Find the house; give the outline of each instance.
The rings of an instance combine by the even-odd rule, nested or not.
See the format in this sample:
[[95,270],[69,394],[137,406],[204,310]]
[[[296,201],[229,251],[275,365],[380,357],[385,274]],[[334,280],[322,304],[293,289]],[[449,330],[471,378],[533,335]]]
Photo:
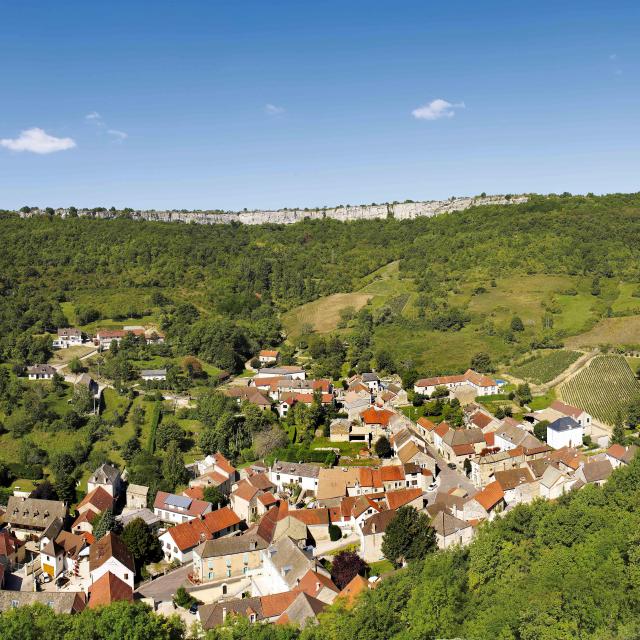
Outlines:
[[158,530],[162,524],[162,520],[149,509],[147,508],[132,510],[128,509],[120,515],[116,516],[116,520],[124,527],[129,523],[136,519],[142,519],[148,527],[150,527],[154,532]]
[[110,532],[91,545],[89,559],[90,583],[94,584],[109,571],[133,589],[135,573],[135,566],[133,556],[122,540],[114,532]]
[[212,503],[200,500],[194,500],[186,496],[181,496],[160,491],[158,491],[154,503],[154,513],[164,522],[171,524],[180,524],[203,516],[212,510]]
[[89,608],[96,608],[102,606],[106,606],[116,601],[124,601],[133,602],[133,590],[131,586],[109,571],[105,573],[89,587]]
[[101,329],[96,333],[95,344],[102,350],[109,349],[114,341],[118,344],[125,336],[127,332],[123,330],[115,330]]
[[78,516],[71,527],[73,533],[77,534],[86,533],[93,533],[93,522],[98,515],[103,513],[107,508],[113,508],[114,499],[110,493],[102,486],[97,486],[95,489],[88,493],[77,506]]
[[50,365],[46,364],[37,364],[27,368],[27,374],[29,380],[51,380],[56,373],[56,369]]
[[89,478],[87,482],[87,490],[89,494],[98,487],[103,487],[114,499],[119,495],[121,488],[121,476],[119,470],[112,465],[105,463],[100,466]]
[[[499,449],[505,451],[519,447],[529,450],[533,450],[540,447],[545,448],[543,443],[527,431],[510,422],[503,421],[502,425],[495,430],[494,435],[494,446]],[[548,446],[545,450],[549,450]]]
[[79,564],[81,556],[86,557],[86,552],[84,553],[86,545],[86,540],[83,536],[70,533],[66,531],[60,531],[54,539],[49,539],[43,535],[40,544],[40,561],[43,572],[47,574],[52,578],[57,578],[61,573],[69,571],[76,573],[79,569]]
[[[284,393],[281,396],[277,406],[277,411],[281,418],[286,416],[290,408],[297,403],[301,403],[309,407],[313,405],[316,401],[316,395],[313,393]],[[322,393],[319,398],[321,405],[326,406],[331,406],[334,402],[334,396],[330,393]]]
[[2,530],[0,533],[0,566],[9,571],[13,571],[16,566],[25,563],[25,543],[12,534],[10,531]]
[[578,423],[585,431],[585,433],[589,433],[588,429],[591,425],[592,421],[592,417],[585,411],[574,406],[565,403],[555,399],[550,406],[551,409],[565,416],[570,417]]
[[414,386],[414,392],[421,395],[427,396],[431,396],[437,387],[443,387],[452,391],[464,385],[471,387],[475,392],[479,396],[491,395],[499,393],[499,386],[497,381],[487,376],[468,369],[464,374],[460,375],[432,377],[418,380]]
[[381,389],[381,385],[380,380],[377,374],[373,372],[365,372],[360,377],[360,381],[369,388],[370,392],[375,395]]
[[330,442],[350,442],[351,424],[348,419],[340,418],[336,418],[331,421],[330,426]]
[[552,464],[549,464],[546,468],[542,476],[539,481],[539,485],[540,497],[548,499],[556,499],[571,489],[575,481],[575,479]]
[[348,487],[354,487],[358,483],[360,476],[358,469],[354,467],[335,467],[333,468],[323,468],[319,470],[318,487],[316,498],[321,506],[337,506],[342,498],[348,495]]
[[303,628],[309,624],[316,624],[318,616],[326,608],[326,603],[304,592],[300,592],[289,606],[276,621],[276,624],[290,624],[298,627]]
[[489,484],[482,490],[466,501],[464,505],[464,519],[468,521],[478,519],[492,519],[503,510],[506,505],[504,498],[504,493],[499,483],[495,481]]
[[306,378],[306,374],[303,368],[298,366],[287,366],[283,365],[278,367],[261,368],[258,372],[257,377],[262,378],[275,377],[284,377],[294,379],[304,380]]
[[134,510],[143,509],[147,508],[147,503],[149,487],[143,485],[129,484],[126,490],[126,508]]
[[[193,575],[196,581],[202,583],[224,581],[249,576],[258,571],[262,565],[261,551],[268,547],[271,538],[264,538],[258,526],[254,526],[241,535],[224,537],[208,540],[201,543],[193,549]],[[227,595],[226,590],[222,589],[223,595]]]
[[165,381],[167,376],[167,370],[163,368],[164,369],[145,369],[141,370],[140,376],[143,381]]
[[258,587],[263,589],[260,595],[290,591],[297,586],[299,582],[310,569],[317,569],[314,559],[298,547],[290,537],[284,536],[261,552],[262,560],[262,569],[263,579]]
[[554,449],[560,449],[564,447],[580,447],[583,443],[584,427],[571,417],[566,416],[558,419],[551,423],[547,427],[547,443]]
[[373,562],[381,560],[384,558],[381,548],[385,530],[388,525],[395,517],[395,511],[389,510],[385,510],[377,513],[366,519],[362,525],[356,529],[360,539],[360,556],[367,562]]
[[357,600],[360,594],[372,588],[372,584],[363,577],[357,574],[340,592],[338,596],[347,608],[351,608]]
[[433,444],[433,433],[437,427],[432,421],[425,417],[419,417],[416,423],[417,430],[423,437],[426,441]]
[[73,614],[82,612],[86,605],[86,597],[83,592],[67,591],[43,591],[39,592],[29,591],[18,591],[0,590],[0,613],[9,611],[12,609],[24,606],[30,606],[38,604],[50,608],[57,614]]
[[632,445],[625,447],[618,444],[614,444],[606,451],[606,455],[611,464],[614,469],[620,466],[627,466],[635,456],[638,450],[637,445]]
[[495,472],[495,480],[500,486],[504,494],[504,500],[507,505],[525,503],[530,503],[538,496],[539,492],[538,484],[528,468],[524,467],[500,471]]
[[76,328],[58,328],[57,333],[57,337],[53,340],[52,345],[55,348],[68,348],[72,346],[79,346],[83,344],[82,331]]
[[609,459],[605,456],[603,459],[597,460],[592,460],[585,464],[581,465],[575,475],[577,479],[585,484],[594,484],[600,486],[604,484],[608,479],[613,471],[613,467]]
[[209,512],[201,518],[196,518],[169,528],[159,537],[165,558],[169,562],[176,560],[182,563],[191,562],[193,549],[205,541],[219,538],[230,534],[239,531],[241,520],[228,506],[214,511]]
[[219,451],[214,454],[206,456],[203,460],[198,461],[191,466],[195,473],[196,478],[190,481],[189,487],[201,487],[205,488],[209,486],[215,487],[224,495],[228,495],[231,491],[232,486],[238,478],[238,472],[224,456]]
[[271,409],[272,402],[262,391],[254,386],[232,387],[224,391],[225,395],[235,399],[240,406],[244,402],[248,402],[257,406],[264,411]]
[[439,549],[445,549],[455,545],[463,546],[469,543],[473,537],[474,531],[472,525],[468,522],[454,516],[444,509],[441,509],[432,517],[431,524],[435,532],[437,545]]
[[62,522],[67,516],[67,507],[63,502],[58,501],[10,496],[8,502],[4,520],[13,534],[20,540],[38,539],[45,530],[57,519]]
[[400,449],[397,454],[398,458],[402,464],[415,464],[423,470],[423,473],[430,472],[432,476],[435,476],[436,470],[436,462],[434,458],[428,454],[424,446],[420,446],[413,440],[411,440]]
[[[92,398],[99,399],[99,385],[89,374],[85,372],[76,377],[76,380],[74,384],[75,387],[84,387],[88,390],[90,395]],[[94,413],[95,411],[95,402],[94,404]]]
[[341,398],[343,411],[347,413],[348,420],[353,421],[359,420],[361,413],[371,405],[372,401],[372,396],[367,387],[357,391],[348,390]]
[[448,462],[452,462],[457,466],[461,466],[466,459],[470,459],[481,452],[485,447],[485,439],[481,429],[477,428],[470,428],[466,429],[448,429],[442,437],[439,450],[444,459]]
[[306,574],[302,577],[293,591],[301,591],[327,604],[331,604],[339,594],[340,590],[334,583],[329,576],[314,570],[309,569]]
[[399,384],[389,384],[380,394],[379,396],[385,407],[395,408],[409,404],[407,392]]
[[279,350],[261,350],[258,355],[258,358],[261,365],[275,364],[278,360],[279,356]]
[[301,494],[308,492],[315,495],[318,487],[320,469],[321,465],[310,463],[295,463],[280,461],[275,460],[268,473],[269,480],[274,484],[277,491],[283,491],[287,485],[298,484],[301,488]]

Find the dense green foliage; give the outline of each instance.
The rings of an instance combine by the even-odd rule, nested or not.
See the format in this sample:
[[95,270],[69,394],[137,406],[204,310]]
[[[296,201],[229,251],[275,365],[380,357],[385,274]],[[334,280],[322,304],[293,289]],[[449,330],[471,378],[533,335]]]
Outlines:
[[509,372],[516,377],[538,384],[549,382],[558,376],[580,357],[580,353],[574,351],[560,350],[556,350],[548,353],[537,355],[526,360],[511,368]]

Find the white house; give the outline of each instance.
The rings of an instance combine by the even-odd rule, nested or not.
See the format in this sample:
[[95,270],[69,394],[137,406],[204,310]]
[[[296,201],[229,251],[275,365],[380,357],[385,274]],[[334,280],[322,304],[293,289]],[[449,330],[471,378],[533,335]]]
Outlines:
[[302,367],[296,366],[283,365],[278,367],[273,367],[263,368],[259,370],[257,376],[258,378],[281,377],[302,380],[306,379],[306,372]]
[[318,481],[321,465],[309,463],[294,463],[282,461],[275,461],[268,473],[269,480],[275,485],[278,491],[283,491],[286,485],[297,484],[301,486],[302,493],[307,491],[315,494],[318,487]]
[[260,364],[265,365],[271,364],[275,364],[279,357],[279,351],[275,350],[260,350],[258,357]]
[[564,447],[580,447],[583,443],[584,427],[579,424],[572,418],[567,416],[556,420],[547,426],[547,444],[555,449],[560,449]]
[[145,369],[141,371],[140,376],[142,380],[147,381],[162,381],[166,380],[167,373],[166,369],[162,369],[150,370]]
[[365,385],[370,389],[371,393],[376,394],[381,388],[380,380],[377,374],[372,372],[366,372],[361,375],[361,382]]
[[90,550],[89,562],[90,576],[90,583],[93,584],[105,574],[110,572],[134,589],[135,566],[133,556],[125,544],[117,535],[112,532],[108,532],[105,536],[91,545]]
[[102,350],[111,348],[111,343],[115,341],[118,345],[127,333],[123,330],[112,330],[102,329],[97,332],[96,337],[96,343]]
[[180,524],[194,519],[199,518],[212,511],[212,503],[191,498],[187,496],[171,494],[162,491],[158,491],[154,503],[154,512],[164,522],[172,524]]
[[90,493],[99,487],[104,488],[112,497],[116,497],[120,493],[121,483],[121,475],[118,469],[111,465],[105,463],[100,466],[89,478],[87,482],[87,493]]
[[27,372],[29,380],[48,380],[52,379],[56,372],[55,368],[47,364],[38,364],[27,368]]
[[582,409],[564,403],[558,400],[556,400],[551,403],[550,408],[551,409],[566,416],[573,418],[576,422],[586,430],[591,426],[592,418],[587,412]]
[[79,329],[73,328],[59,328],[57,331],[57,337],[53,340],[52,345],[55,348],[68,348],[72,346],[79,346],[83,344],[82,333]]
[[422,379],[415,382],[414,389],[415,393],[429,396],[434,392],[437,387],[444,387],[450,391],[465,385],[469,386],[475,390],[477,396],[493,395],[499,393],[499,386],[496,380],[485,375],[478,373],[469,368],[463,375],[441,376]]

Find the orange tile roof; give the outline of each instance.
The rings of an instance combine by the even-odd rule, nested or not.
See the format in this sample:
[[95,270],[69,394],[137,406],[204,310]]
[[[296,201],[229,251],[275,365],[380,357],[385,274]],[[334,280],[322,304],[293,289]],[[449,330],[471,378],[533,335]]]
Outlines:
[[258,500],[265,506],[270,506],[277,503],[278,501],[274,495],[270,492],[259,495]]
[[94,608],[108,605],[116,601],[128,601],[133,602],[133,590],[129,585],[112,573],[109,570],[89,587],[89,608]]
[[316,571],[310,569],[300,580],[300,581],[293,591],[302,591],[315,598],[323,588],[327,588],[337,593],[340,592],[338,588],[333,582],[330,577],[324,575]]
[[484,434],[485,443],[486,443],[488,447],[494,447],[495,445],[495,432],[489,432]]
[[427,431],[431,431],[435,430],[436,426],[433,422],[428,419],[424,417],[420,417],[417,421],[417,424],[422,427]]
[[279,354],[279,351],[275,350],[262,350],[259,352],[259,356],[266,357],[273,357],[277,358]]
[[435,430],[435,432],[438,436],[442,438],[449,430],[449,426],[447,422],[442,422],[440,423],[439,423]]
[[475,453],[475,447],[471,444],[460,444],[458,445],[454,445],[451,447],[456,456],[466,455],[470,455]]
[[388,426],[390,419],[396,414],[393,412],[386,409],[377,409],[370,407],[361,413],[360,416],[365,424],[379,424],[385,427]]
[[488,511],[501,501],[504,499],[504,493],[499,483],[495,481],[489,484],[480,492],[473,497],[486,511]]
[[288,515],[293,517],[309,526],[318,525],[328,525],[330,521],[330,516],[329,509],[325,508],[320,508],[316,509],[294,509],[288,510]]
[[236,470],[227,458],[221,453],[217,452],[213,456],[216,465],[220,467],[223,471],[229,474],[235,474]]
[[465,380],[469,381],[478,386],[483,387],[496,386],[497,382],[490,377],[483,374],[478,373],[471,369],[468,369],[464,375]]
[[494,419],[493,417],[480,412],[476,412],[471,419],[471,422],[478,427],[482,429],[489,425]]
[[187,510],[180,510],[170,505],[166,504],[166,499],[173,494],[161,491],[158,491],[155,498],[154,507],[159,509],[192,516],[198,516],[203,514],[211,505],[210,503],[202,500],[193,499]]
[[380,468],[380,475],[383,482],[401,481],[405,479],[405,473],[403,465],[388,465]]
[[551,403],[550,408],[554,410],[577,419],[584,411],[574,406],[564,403],[559,400],[555,400]]
[[380,469],[376,469],[368,467],[359,467],[359,483],[361,487],[383,488],[383,484]]
[[195,487],[191,487],[184,490],[182,495],[195,499],[200,500],[204,500],[204,490],[202,486],[197,486]]
[[401,489],[387,492],[386,495],[387,503],[390,510],[395,510],[419,498],[423,493],[422,489],[416,488],[409,488],[407,489]]
[[198,518],[170,527],[167,531],[173,540],[176,546],[183,552],[196,546],[205,539],[212,539],[214,535],[226,529],[240,524],[241,520],[228,506],[223,508],[207,513],[202,519]]
[[345,599],[348,606],[353,605],[357,597],[364,591],[368,590],[370,586],[367,580],[360,575],[356,575],[343,589],[339,594],[339,597]]
[[258,488],[254,486],[246,480],[241,480],[236,489],[232,495],[242,499],[248,502],[253,499],[253,498],[259,490]]
[[298,593],[294,591],[289,591],[287,592],[277,593],[261,597],[261,603],[263,616],[266,618],[274,617],[282,614],[290,605],[293,601],[297,597]]
[[624,447],[619,444],[614,444],[609,447],[609,449],[605,452],[612,457],[619,460],[625,455],[626,451]]

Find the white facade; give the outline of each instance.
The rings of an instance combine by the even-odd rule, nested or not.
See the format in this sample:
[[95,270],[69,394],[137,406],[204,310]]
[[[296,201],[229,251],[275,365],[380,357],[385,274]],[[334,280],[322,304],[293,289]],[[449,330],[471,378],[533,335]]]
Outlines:
[[90,572],[91,585],[99,579],[106,573],[110,572],[130,586],[133,591],[134,585],[134,573],[117,559],[112,556],[97,568]]
[[547,428],[547,444],[555,449],[560,449],[565,447],[574,448],[581,447],[583,443],[584,428],[576,423],[577,427],[569,429],[558,430],[550,428],[551,424]]

